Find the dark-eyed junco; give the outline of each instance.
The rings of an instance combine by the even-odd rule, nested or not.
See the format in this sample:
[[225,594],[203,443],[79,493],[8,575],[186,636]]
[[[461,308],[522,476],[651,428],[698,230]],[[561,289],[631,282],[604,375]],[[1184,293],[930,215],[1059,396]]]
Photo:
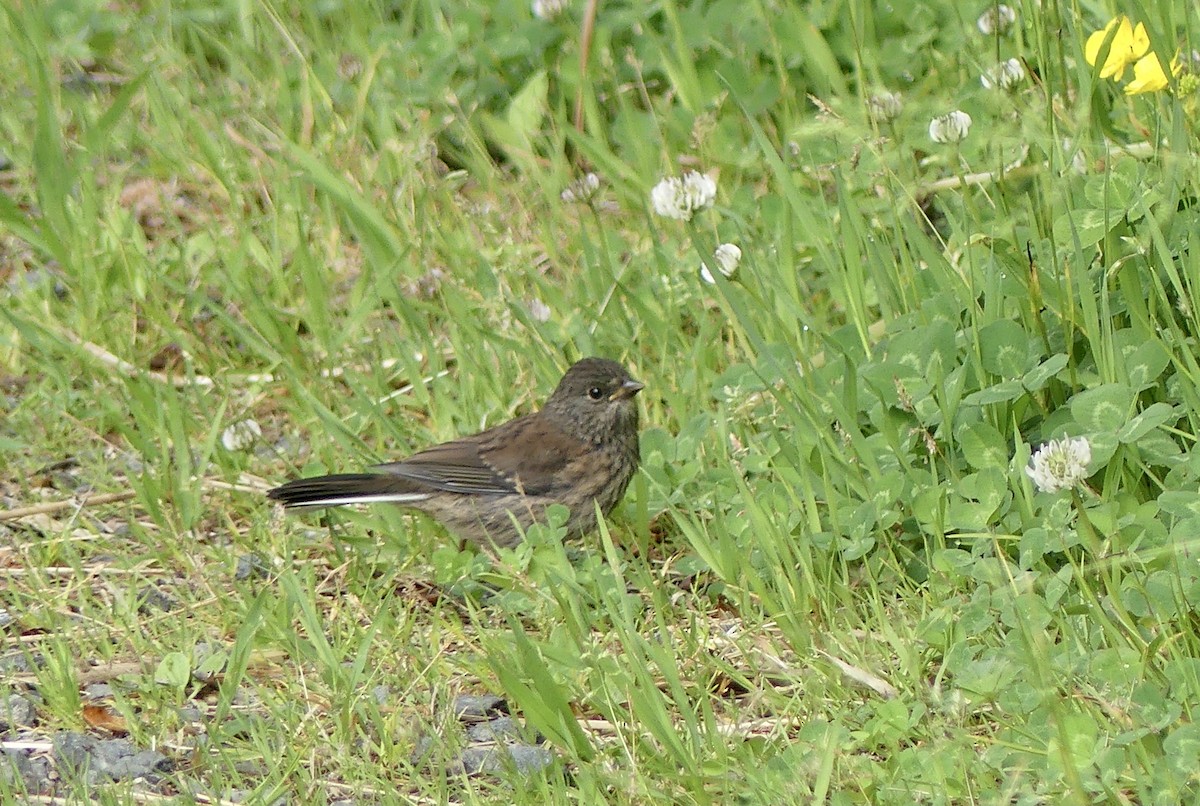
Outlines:
[[638,415],[634,396],[644,387],[614,361],[587,357],[570,367],[541,411],[518,418],[475,435],[437,445],[401,461],[378,465],[369,473],[332,475],[292,481],[268,492],[269,497],[289,507],[313,507],[375,502],[392,502],[424,511],[461,537],[477,543],[509,547],[518,543],[524,530],[543,517],[547,505],[563,504],[571,511],[567,527],[572,536],[592,530],[596,524],[596,506],[607,515],[620,500],[639,464]]

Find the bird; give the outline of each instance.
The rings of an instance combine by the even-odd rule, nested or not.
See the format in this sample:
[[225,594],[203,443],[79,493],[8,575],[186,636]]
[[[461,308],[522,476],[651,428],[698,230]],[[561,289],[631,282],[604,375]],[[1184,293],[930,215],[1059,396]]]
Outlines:
[[364,473],[339,474],[293,480],[269,491],[266,496],[290,508],[388,502],[423,511],[460,537],[476,545],[512,548],[534,522],[544,522],[548,506],[559,503],[568,507],[567,537],[578,537],[596,528],[597,513],[607,516],[623,496],[640,462],[637,395],[644,387],[619,362],[593,356],[573,363],[541,409],[467,437],[439,444],[398,461],[376,465]]

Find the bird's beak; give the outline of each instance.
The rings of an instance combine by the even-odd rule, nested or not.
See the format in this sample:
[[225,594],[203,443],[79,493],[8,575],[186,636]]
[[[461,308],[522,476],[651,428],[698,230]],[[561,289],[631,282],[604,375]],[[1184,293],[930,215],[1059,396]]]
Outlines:
[[644,384],[631,379],[626,379],[610,397],[610,401],[616,401],[631,398],[644,388]]

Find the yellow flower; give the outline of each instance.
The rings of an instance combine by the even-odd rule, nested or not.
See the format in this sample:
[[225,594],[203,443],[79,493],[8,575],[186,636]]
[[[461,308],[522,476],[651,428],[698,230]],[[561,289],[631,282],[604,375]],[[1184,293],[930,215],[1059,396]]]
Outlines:
[[1095,65],[1106,39],[1111,38],[1107,56],[1099,74],[1101,78],[1121,79],[1127,66],[1144,56],[1150,47],[1149,38],[1144,25],[1140,22],[1134,28],[1126,15],[1121,15],[1108,22],[1104,28],[1090,35],[1085,46],[1085,57],[1089,65]]
[[[1129,95],[1160,91],[1167,88],[1169,81],[1156,54],[1152,52],[1137,61],[1134,65],[1134,79],[1125,87],[1124,92]],[[1178,75],[1183,68],[1177,56],[1170,63],[1170,68],[1173,75]]]

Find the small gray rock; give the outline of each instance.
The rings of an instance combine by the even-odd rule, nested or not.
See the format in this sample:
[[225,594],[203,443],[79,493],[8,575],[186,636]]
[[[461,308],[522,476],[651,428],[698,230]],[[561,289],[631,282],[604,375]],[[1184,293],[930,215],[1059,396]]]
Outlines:
[[161,753],[153,750],[143,750],[131,756],[124,756],[119,758],[108,768],[103,770],[115,780],[120,780],[150,777],[157,773],[169,772],[173,767],[171,760]]
[[60,766],[80,772],[86,771],[87,781],[99,783],[106,778],[115,781],[148,777],[171,769],[172,761],[164,755],[154,750],[137,751],[130,740],[122,738],[103,740],[75,732],[63,732],[54,738],[55,754]]
[[45,665],[44,655],[39,654],[27,655],[23,653],[14,653],[0,657],[0,674],[28,674]]
[[85,696],[90,700],[101,700],[113,697],[113,690],[111,684],[107,683],[93,683],[85,687],[84,692]]
[[466,749],[457,760],[448,765],[447,772],[452,775],[476,775],[501,772],[510,766],[518,772],[527,775],[544,769],[553,762],[554,756],[547,748],[523,744],[513,744],[482,747],[471,747]]
[[419,767],[423,766],[431,762],[436,745],[435,737],[428,735],[422,735],[417,741],[410,756],[410,763]]
[[492,695],[460,695],[454,699],[453,709],[456,716],[460,721],[469,722],[491,719],[498,716],[507,715],[510,711],[504,698]]
[[0,731],[8,730],[17,727],[30,727],[36,725],[36,705],[31,699],[19,694],[11,694],[4,700],[0,702]]
[[266,557],[256,551],[238,557],[235,575],[236,581],[246,581],[252,579],[264,579],[270,576],[270,564]]
[[53,743],[57,765],[63,777],[86,775],[88,783],[98,783],[101,777],[96,769],[90,769],[90,762],[92,751],[99,740],[76,732],[63,732],[54,737]]
[[203,721],[203,715],[200,709],[193,705],[185,705],[178,708],[178,715],[181,721],[187,723],[198,723]]
[[501,749],[493,746],[468,748],[453,762],[448,765],[447,770],[448,775],[476,775],[501,771],[504,767],[500,755]]
[[49,779],[51,771],[50,761],[45,755],[32,756],[31,752],[26,750],[4,749],[0,754],[0,784],[21,782],[21,786],[33,793],[46,791],[50,788]]
[[517,771],[523,774],[531,774],[544,769],[552,764],[554,760],[554,754],[547,748],[542,746],[523,744],[508,745],[507,750]]
[[236,761],[233,766],[237,773],[248,776],[263,777],[270,773],[267,766],[259,761],[250,759]]
[[147,585],[140,590],[137,597],[139,602],[138,611],[144,615],[150,615],[157,611],[168,613],[174,610],[179,605],[175,600],[156,585]]
[[496,742],[504,740],[520,740],[522,736],[522,727],[510,717],[504,716],[484,722],[475,723],[467,727],[467,736],[470,741],[475,743],[484,742]]

